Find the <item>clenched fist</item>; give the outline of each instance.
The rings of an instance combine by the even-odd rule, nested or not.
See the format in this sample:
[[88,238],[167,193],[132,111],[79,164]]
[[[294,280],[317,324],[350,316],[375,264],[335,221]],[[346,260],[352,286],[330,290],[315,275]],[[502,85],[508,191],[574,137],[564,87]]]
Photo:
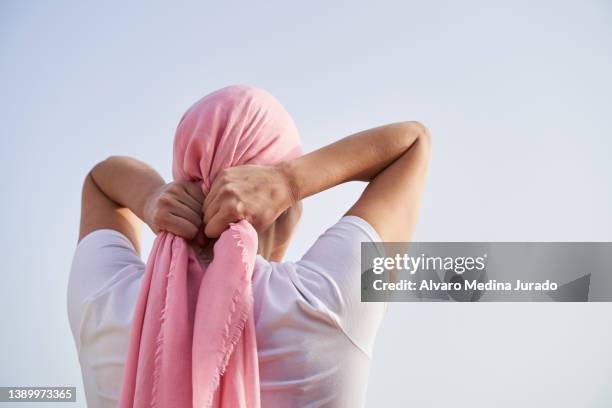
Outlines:
[[257,232],[263,232],[274,222],[279,215],[297,201],[289,179],[281,166],[244,165],[226,169],[220,172],[213,182],[211,188],[204,201],[204,213],[205,233],[208,238],[216,238],[226,229],[230,223],[244,219],[250,222]]
[[203,217],[202,206],[204,199],[200,186],[197,183],[182,181],[165,184],[151,194],[147,200],[144,207],[144,220],[157,235],[162,231],[166,231],[187,239],[193,239],[197,234],[202,224]]

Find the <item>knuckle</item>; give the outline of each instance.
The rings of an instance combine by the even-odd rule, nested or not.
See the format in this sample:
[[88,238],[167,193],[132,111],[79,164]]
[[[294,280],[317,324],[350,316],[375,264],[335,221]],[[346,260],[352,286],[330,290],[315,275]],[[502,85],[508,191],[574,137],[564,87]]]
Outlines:
[[178,192],[178,191],[180,188],[178,183],[176,182],[172,182],[174,183],[169,184],[165,190],[166,194],[172,194]]
[[246,211],[246,207],[244,203],[240,200],[236,200],[234,203],[234,207],[235,207],[237,212],[241,214],[244,214]]
[[158,201],[160,205],[166,205],[170,204],[171,200],[171,198],[169,194],[165,193],[166,194],[162,194],[159,198]]
[[237,191],[236,187],[232,184],[225,184],[222,188],[221,193],[225,196],[235,196],[237,195]]
[[238,203],[233,203],[229,205],[228,206],[227,211],[230,216],[234,218],[240,218],[242,214],[239,206]]

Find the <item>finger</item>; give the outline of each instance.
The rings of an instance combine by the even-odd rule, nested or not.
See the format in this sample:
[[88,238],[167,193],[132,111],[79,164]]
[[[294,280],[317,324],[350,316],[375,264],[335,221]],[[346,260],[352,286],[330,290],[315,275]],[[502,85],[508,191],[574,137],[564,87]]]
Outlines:
[[203,203],[203,207],[205,212],[217,198],[220,188],[222,184],[219,180],[218,178],[213,181],[213,182],[205,198]]
[[208,206],[203,209],[204,212],[203,217],[204,223],[209,223],[213,216],[217,214],[219,211],[221,207],[222,202],[224,201],[219,198],[216,198],[208,204]]
[[189,208],[198,215],[199,218],[202,218],[203,214],[202,203],[197,201],[193,196],[186,191],[182,190],[176,194],[176,199],[181,203]]
[[204,222],[206,223],[210,221],[214,215],[218,212],[221,207],[229,205],[235,205],[236,195],[235,190],[231,190],[230,185],[229,184],[219,183],[216,188],[212,194],[212,198],[207,197],[209,200],[208,205],[204,207]]
[[162,229],[189,240],[196,236],[199,228],[197,227],[189,221],[181,217],[171,214],[169,214],[165,225]]
[[201,213],[194,210],[180,201],[178,200],[174,200],[171,205],[168,212],[174,215],[185,219],[190,222],[197,227],[201,226],[203,221]]
[[210,238],[216,238],[220,236],[222,232],[228,229],[229,223],[238,221],[235,216],[233,216],[231,212],[223,209],[215,213],[209,223],[206,223],[205,232],[206,236]]
[[218,174],[215,178],[212,183],[208,192],[204,200],[203,207],[206,209],[213,202],[217,199],[221,191],[223,186],[228,182],[227,178],[222,174]]
[[190,195],[189,196],[193,198],[199,207],[201,207],[204,201],[204,195],[202,191],[200,183],[194,182],[187,182],[184,184],[186,192]]

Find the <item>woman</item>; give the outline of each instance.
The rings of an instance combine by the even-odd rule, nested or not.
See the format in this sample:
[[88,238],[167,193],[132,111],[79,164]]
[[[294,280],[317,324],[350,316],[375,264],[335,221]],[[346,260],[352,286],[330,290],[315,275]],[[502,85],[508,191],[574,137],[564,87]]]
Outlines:
[[[132,359],[141,339],[134,331],[129,353],[130,331],[135,313],[146,313],[147,305],[136,306],[146,267],[140,258],[140,234],[143,221],[156,233],[184,238],[200,265],[207,265],[223,255],[213,251],[215,241],[236,221],[245,220],[256,229],[257,256],[252,267],[252,320],[256,343],[258,399],[263,407],[363,407],[373,342],[384,311],[384,304],[360,302],[360,241],[409,241],[415,226],[429,159],[431,142],[428,130],[418,122],[401,122],[359,132],[306,155],[286,151],[278,162],[263,158],[263,150],[251,149],[255,141],[272,148],[278,140],[259,140],[277,131],[280,138],[298,135],[288,115],[273,97],[259,89],[236,85],[217,91],[195,104],[178,125],[173,174],[179,179],[167,184],[153,168],[133,158],[111,157],[93,167],[84,181],[79,239],[71,271],[68,294],[69,317],[80,360],[89,407],[116,406],[128,376],[148,376],[139,364],[125,368],[126,359]],[[300,260],[291,263],[282,259],[301,214],[300,200],[345,182],[356,180],[368,182],[363,194],[337,223],[324,232]],[[219,151],[230,143],[222,137],[228,132],[252,136],[239,161],[215,166]],[[176,167],[191,168],[193,144],[206,143],[212,138],[222,138],[199,157],[198,175],[182,173]],[[213,115],[220,123],[213,127],[204,115]],[[183,133],[189,132],[189,141],[180,141]],[[237,111],[241,120],[231,119]],[[148,301],[156,296],[151,292]]]

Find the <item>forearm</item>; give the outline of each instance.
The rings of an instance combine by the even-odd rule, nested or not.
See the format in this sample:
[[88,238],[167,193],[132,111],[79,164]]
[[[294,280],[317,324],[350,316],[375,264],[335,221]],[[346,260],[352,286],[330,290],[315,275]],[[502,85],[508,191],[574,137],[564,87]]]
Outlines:
[[348,181],[362,180],[369,181],[405,153],[425,131],[423,126],[417,122],[401,122],[363,131],[347,137],[327,146],[288,162],[282,164],[282,168],[290,182],[295,201],[299,200]]
[[113,156],[108,158],[94,167],[91,172],[91,177],[100,190],[111,200],[121,207],[129,208],[140,220],[145,220],[145,206],[148,199],[153,193],[166,184],[163,178],[152,168],[145,163],[129,157],[117,156]]
[[[416,141],[429,135],[427,129],[418,122],[403,122],[368,130],[352,135],[330,145],[295,159],[283,162],[275,166],[246,165],[225,169],[216,177],[204,202],[204,213],[205,232],[208,237],[217,237],[226,229],[228,224],[243,219],[248,220],[258,231],[264,231],[286,210],[302,199],[347,181],[358,180],[371,181],[370,186],[376,182],[385,169],[409,151]],[[396,184],[390,187],[396,190],[404,187]]]

